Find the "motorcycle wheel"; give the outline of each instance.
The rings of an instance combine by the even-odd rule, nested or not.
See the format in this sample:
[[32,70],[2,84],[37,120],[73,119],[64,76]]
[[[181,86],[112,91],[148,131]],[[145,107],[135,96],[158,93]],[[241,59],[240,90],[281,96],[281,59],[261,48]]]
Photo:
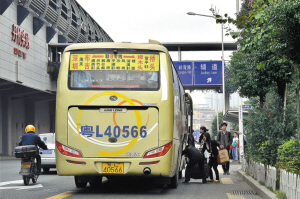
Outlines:
[[24,185],[28,185],[30,180],[30,177],[28,176],[23,176],[23,179]]
[[37,165],[35,164],[32,171],[33,171],[33,175],[32,180],[33,183],[36,183],[39,175],[36,173],[38,172],[37,169]]

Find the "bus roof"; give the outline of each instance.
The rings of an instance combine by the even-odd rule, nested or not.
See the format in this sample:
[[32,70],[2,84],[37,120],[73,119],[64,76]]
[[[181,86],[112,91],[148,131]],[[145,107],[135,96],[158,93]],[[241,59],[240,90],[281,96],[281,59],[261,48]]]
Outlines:
[[105,42],[101,43],[89,43],[77,44],[73,44],[65,48],[64,52],[72,51],[73,50],[90,49],[109,48],[113,48],[132,49],[150,50],[154,50],[161,51],[167,53],[168,53],[168,50],[164,46],[156,44],[149,44],[143,43],[145,44],[139,43],[120,43],[108,42]]

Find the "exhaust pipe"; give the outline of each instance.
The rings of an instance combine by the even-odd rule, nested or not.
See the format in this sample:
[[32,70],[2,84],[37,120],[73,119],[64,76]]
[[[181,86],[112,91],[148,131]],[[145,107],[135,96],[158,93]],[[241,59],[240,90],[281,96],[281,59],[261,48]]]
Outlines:
[[147,175],[151,174],[151,169],[147,167],[145,168],[144,168],[143,172],[146,176]]

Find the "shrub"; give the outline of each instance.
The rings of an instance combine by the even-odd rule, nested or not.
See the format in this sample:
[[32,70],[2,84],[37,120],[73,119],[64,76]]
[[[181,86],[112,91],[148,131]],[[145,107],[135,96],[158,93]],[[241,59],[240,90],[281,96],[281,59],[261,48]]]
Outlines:
[[277,164],[279,168],[287,170],[289,172],[295,173],[299,175],[300,173],[300,140],[292,139],[291,140],[284,142],[278,149],[278,162]]

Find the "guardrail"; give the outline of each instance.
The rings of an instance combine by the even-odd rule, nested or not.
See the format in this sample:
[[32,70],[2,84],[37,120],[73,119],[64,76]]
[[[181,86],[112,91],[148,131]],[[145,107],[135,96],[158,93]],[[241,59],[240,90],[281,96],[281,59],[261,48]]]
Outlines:
[[[272,187],[273,191],[277,190],[276,189],[277,175],[277,169],[274,167],[260,163],[250,160],[248,163],[244,158],[242,161],[242,170],[247,173],[251,176],[256,180],[264,183],[266,187]],[[285,193],[288,198],[291,199],[300,199],[300,177],[293,173],[287,171],[281,168],[280,172],[279,185],[280,185],[279,190],[284,193]]]

